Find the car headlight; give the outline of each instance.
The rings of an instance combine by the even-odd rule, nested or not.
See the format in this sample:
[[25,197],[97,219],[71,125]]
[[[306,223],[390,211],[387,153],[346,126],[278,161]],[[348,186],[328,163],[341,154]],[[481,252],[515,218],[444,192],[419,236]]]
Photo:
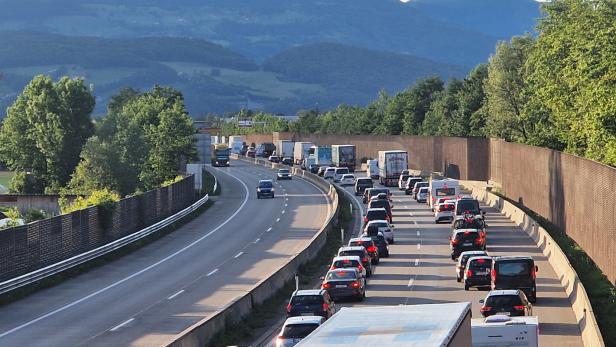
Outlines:
[[261,192],[261,189],[259,188],[257,188],[257,192]]

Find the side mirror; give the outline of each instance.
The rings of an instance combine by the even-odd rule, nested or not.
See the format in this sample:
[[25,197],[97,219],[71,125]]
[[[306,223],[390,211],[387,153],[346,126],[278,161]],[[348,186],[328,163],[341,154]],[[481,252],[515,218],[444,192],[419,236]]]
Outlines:
[[482,216],[485,216],[486,214],[486,212],[482,210],[481,212]]
[[320,280],[324,280],[325,278],[326,277],[322,276],[321,275]]
[[392,229],[393,228],[396,226],[392,224],[390,225]]
[[453,238],[450,236],[447,238],[450,240]]
[[538,266],[535,265],[535,272],[538,272]]
[[484,304],[485,300],[484,299],[480,299],[479,302],[480,304]]

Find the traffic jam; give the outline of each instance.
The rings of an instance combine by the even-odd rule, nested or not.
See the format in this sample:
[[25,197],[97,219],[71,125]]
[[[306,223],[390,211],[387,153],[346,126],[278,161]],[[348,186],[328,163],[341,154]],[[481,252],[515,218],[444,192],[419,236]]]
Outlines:
[[[399,150],[379,151],[378,159],[368,159],[363,167],[367,171],[355,174],[355,145],[316,146],[310,143],[296,142],[292,145],[279,142],[279,148],[286,149],[285,156],[277,156],[275,150],[266,157],[271,161],[297,165],[343,188],[350,188],[357,201],[364,205],[362,209],[361,233],[349,239],[347,244],[339,248],[318,288],[296,290],[289,299],[286,309],[287,319],[273,342],[274,346],[294,346],[307,336],[319,335],[319,326],[336,316],[337,304],[365,300],[373,273],[381,259],[390,257],[390,246],[396,243],[393,208],[394,197],[407,196],[416,204],[427,204],[434,216],[434,224],[445,223],[451,225],[451,234],[449,238],[449,255],[456,280],[467,291],[475,288],[487,290],[485,298],[479,301],[481,315],[487,319],[473,319],[473,344],[485,337],[486,344],[505,345],[509,339],[518,340],[520,326],[525,330],[525,345],[532,346],[538,343],[538,319],[533,316],[533,305],[537,299],[535,278],[538,270],[531,256],[490,256],[488,251],[489,237],[489,228],[479,202],[471,196],[463,194],[459,182],[453,179],[439,179],[412,174],[408,167],[408,152]],[[490,334],[491,329],[481,330],[492,325],[503,327],[516,326],[499,334],[498,342]],[[257,153],[258,149],[249,148]],[[394,189],[400,192],[393,194]]]

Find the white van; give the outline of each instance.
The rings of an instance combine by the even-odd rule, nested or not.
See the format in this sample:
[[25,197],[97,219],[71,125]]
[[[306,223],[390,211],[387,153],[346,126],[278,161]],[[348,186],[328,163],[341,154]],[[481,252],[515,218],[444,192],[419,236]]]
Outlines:
[[539,322],[537,316],[512,317],[505,315],[494,315],[483,319],[472,319],[471,324],[472,346],[475,347],[521,346],[530,347],[538,347],[539,333]]
[[367,160],[367,172],[370,178],[374,179],[378,179],[379,177],[379,172],[378,161],[377,159]]
[[340,179],[341,181],[343,175],[348,174],[349,174],[349,169],[345,167],[339,167],[335,169],[333,180],[334,178],[334,182],[340,182]]
[[433,211],[438,202],[437,203],[438,199],[443,198],[450,198],[454,200],[460,197],[459,181],[452,179],[445,179],[441,180],[431,180],[429,184],[429,194],[428,203],[432,210]]

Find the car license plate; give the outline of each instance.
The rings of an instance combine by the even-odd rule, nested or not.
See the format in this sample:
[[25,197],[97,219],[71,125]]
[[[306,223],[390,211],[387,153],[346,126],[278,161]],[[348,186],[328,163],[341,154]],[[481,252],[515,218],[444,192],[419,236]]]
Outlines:
[[348,286],[344,285],[337,285],[334,287],[339,288],[345,288]]
[[472,246],[472,243],[464,243],[463,246]]
[[302,315],[300,316],[313,316],[314,314],[315,313],[308,312],[304,312],[300,314]]
[[486,275],[490,272],[487,270],[483,271],[477,271],[477,274],[480,275]]
[[495,314],[500,315],[505,315],[509,316],[510,314],[510,312],[498,312]]

